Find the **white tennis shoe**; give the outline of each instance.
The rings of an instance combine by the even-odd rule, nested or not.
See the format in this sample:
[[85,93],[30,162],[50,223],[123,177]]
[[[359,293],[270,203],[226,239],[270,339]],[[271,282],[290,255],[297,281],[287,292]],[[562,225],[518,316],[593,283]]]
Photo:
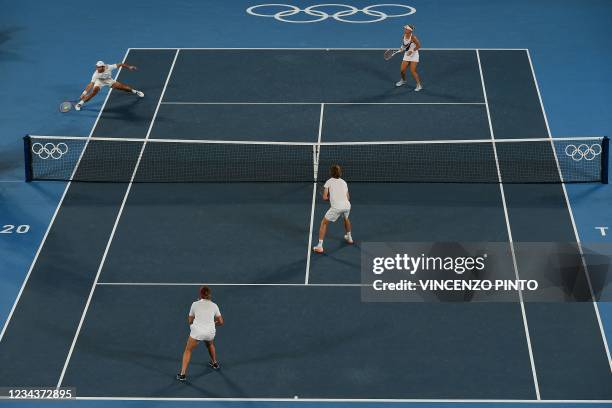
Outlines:
[[345,234],[344,237],[345,241],[349,244],[353,244],[354,242],[351,235],[347,234]]
[[422,88],[421,84],[418,84],[414,90],[414,91],[418,92],[422,90]]
[[141,91],[136,90],[138,91],[135,92],[138,97],[142,98],[144,97],[144,93]]
[[82,101],[80,102],[79,102],[74,106],[75,110],[80,111],[83,105]]
[[404,83],[405,85],[407,81],[403,80],[398,81],[395,85],[396,87],[400,87],[404,85]]
[[318,246],[318,245],[314,247],[313,246],[313,251],[320,254],[324,252],[324,250],[322,246]]

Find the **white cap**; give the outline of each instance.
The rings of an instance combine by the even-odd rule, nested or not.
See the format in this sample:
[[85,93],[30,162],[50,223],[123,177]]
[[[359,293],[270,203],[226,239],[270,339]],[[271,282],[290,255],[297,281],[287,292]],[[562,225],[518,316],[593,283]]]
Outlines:
[[96,63],[96,67],[100,67],[105,66],[105,63],[104,62],[100,60],[101,61],[97,61]]

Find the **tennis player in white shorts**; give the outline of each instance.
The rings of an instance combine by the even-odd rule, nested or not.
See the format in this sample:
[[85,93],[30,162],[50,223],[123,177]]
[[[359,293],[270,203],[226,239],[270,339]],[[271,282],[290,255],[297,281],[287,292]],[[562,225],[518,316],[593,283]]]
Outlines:
[[414,25],[406,25],[404,28],[404,32],[402,40],[402,49],[405,50],[401,66],[401,80],[396,83],[396,86],[400,87],[406,84],[406,71],[409,65],[411,74],[417,83],[414,91],[418,91],[422,90],[422,87],[419,75],[416,70],[419,62],[419,48],[421,48],[421,44],[417,37],[413,34],[414,30]]
[[207,286],[200,287],[200,299],[192,304],[188,317],[188,322],[190,326],[190,333],[183,355],[181,372],[177,376],[178,381],[186,381],[186,373],[191,357],[191,353],[197,346],[200,341],[204,341],[208,350],[211,360],[208,365],[217,371],[220,367],[216,357],[216,351],[214,343],[214,339],[216,334],[216,326],[220,326],[225,323],[217,305],[211,301],[211,289]]
[[335,222],[341,216],[343,217],[345,232],[344,238],[347,243],[353,244],[351,232],[352,228],[349,217],[351,207],[348,186],[346,182],[341,178],[342,172],[340,166],[336,164],[331,166],[331,178],[327,180],[324,186],[322,197],[325,201],[330,200],[330,208],[326,213],[320,224],[319,235],[319,241],[317,246],[313,247],[313,251],[317,253],[324,253],[323,243],[327,230],[327,226],[329,222]]
[[102,61],[98,61],[96,64],[96,69],[92,76],[91,80],[82,93],[79,101],[75,106],[75,110],[81,110],[82,106],[96,95],[102,87],[109,86],[112,88],[135,94],[140,97],[144,97],[144,93],[118,81],[114,80],[112,77],[112,71],[120,67],[124,67],[132,71],[138,69],[134,66],[120,63],[107,65]]

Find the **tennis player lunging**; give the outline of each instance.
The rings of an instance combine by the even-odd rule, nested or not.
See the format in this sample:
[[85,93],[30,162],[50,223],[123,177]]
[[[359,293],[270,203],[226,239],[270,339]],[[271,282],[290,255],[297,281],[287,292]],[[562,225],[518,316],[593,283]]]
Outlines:
[[124,67],[132,71],[137,69],[137,67],[131,65],[120,63],[107,65],[102,61],[98,61],[96,64],[96,69],[92,77],[90,82],[82,93],[79,101],[75,106],[76,110],[80,111],[83,105],[95,96],[103,86],[109,86],[116,89],[135,94],[140,97],[144,97],[144,93],[118,81],[114,80],[112,77],[112,71],[120,67]]
[[352,227],[349,219],[349,215],[351,207],[347,183],[341,178],[342,174],[341,166],[335,164],[330,167],[331,178],[327,180],[324,186],[322,197],[325,201],[330,200],[330,208],[325,215],[321,222],[319,232],[319,241],[317,246],[313,247],[313,251],[317,253],[324,253],[323,243],[327,230],[328,222],[335,222],[341,216],[343,217],[345,232],[344,238],[347,243],[353,244],[353,240],[351,234]]
[[416,80],[416,86],[414,90],[418,92],[422,89],[420,78],[417,72],[417,65],[419,62],[419,50],[421,46],[420,42],[414,33],[414,25],[405,25],[401,49],[405,50],[401,66],[401,80],[396,83],[397,87],[403,86],[406,82],[406,71],[409,65],[412,77]]
[[208,365],[216,370],[220,368],[216,355],[214,340],[216,332],[216,326],[221,326],[225,323],[217,305],[211,301],[211,289],[207,286],[200,287],[200,299],[192,304],[188,317],[188,322],[190,326],[190,334],[183,354],[181,371],[176,378],[180,381],[186,381],[186,373],[191,357],[192,352],[197,346],[199,341],[204,341],[208,350],[211,360]]

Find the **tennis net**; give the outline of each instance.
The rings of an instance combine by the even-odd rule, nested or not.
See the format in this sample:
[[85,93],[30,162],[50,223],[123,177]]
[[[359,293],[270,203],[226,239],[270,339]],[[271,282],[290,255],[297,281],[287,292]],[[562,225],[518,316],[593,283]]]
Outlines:
[[46,180],[120,182],[302,182],[323,181],[329,177],[329,166],[339,164],[343,170],[343,178],[350,182],[435,182],[458,183],[566,183],[607,182],[608,154],[608,141],[607,137],[474,140],[452,140],[321,143],[257,142],[202,140],[109,138],[97,137],[39,136],[30,135],[24,138],[26,180]]

